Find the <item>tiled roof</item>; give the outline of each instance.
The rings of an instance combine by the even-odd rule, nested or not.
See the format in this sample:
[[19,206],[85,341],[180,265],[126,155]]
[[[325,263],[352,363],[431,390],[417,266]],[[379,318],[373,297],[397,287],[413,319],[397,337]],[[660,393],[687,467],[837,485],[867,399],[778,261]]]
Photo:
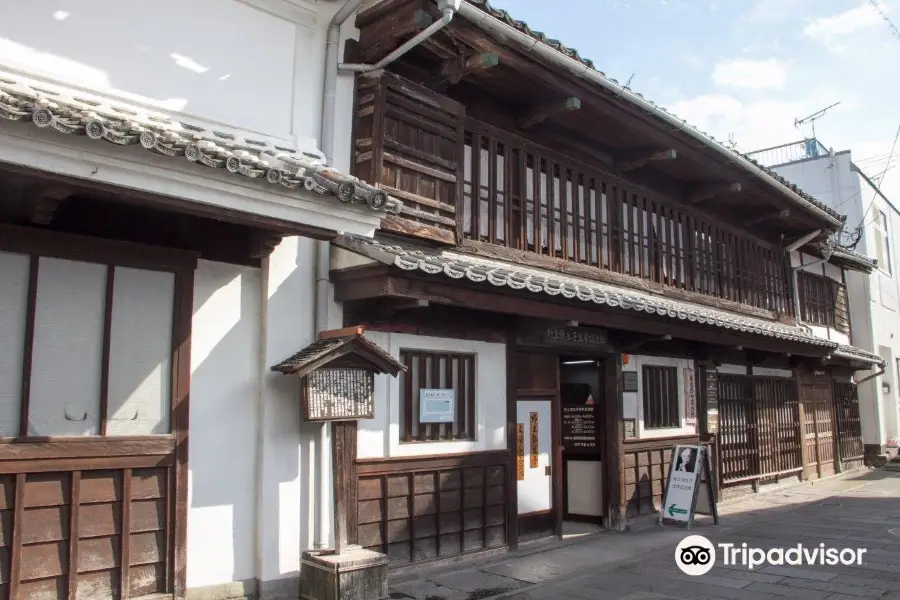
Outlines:
[[185,159],[198,164],[291,189],[301,188],[307,191],[338,198],[341,202],[365,203],[378,212],[400,213],[402,202],[358,179],[326,166],[322,153],[299,152],[295,149],[273,145],[263,140],[238,137],[230,133],[215,131],[121,103],[112,104],[87,95],[0,72],[0,119],[28,123],[41,128],[50,128],[65,134],[85,136],[93,140],[103,140],[119,146],[135,145],[160,155]]
[[479,283],[486,282],[494,286],[580,300],[585,302],[654,315],[687,322],[816,346],[836,348],[838,344],[815,336],[803,328],[773,321],[747,316],[594,281],[448,251],[430,251],[407,249],[399,246],[386,244],[374,239],[355,236],[343,236],[335,242],[352,250],[389,263],[405,271],[419,271],[433,275],[443,275],[452,279],[464,279]]
[[361,355],[369,360],[379,372],[387,372],[393,374],[406,370],[406,366],[400,363],[380,347],[360,334],[354,334],[322,339],[315,341],[282,362],[271,367],[272,371],[303,376],[336,358],[342,355],[338,352],[348,352],[346,346],[351,346],[349,351]]
[[[494,8],[488,0],[468,0],[469,3],[495,18],[537,41],[550,47],[590,69],[617,85],[622,86],[616,79],[607,77],[605,73],[596,68],[593,61],[582,56],[576,49],[568,47],[559,40],[548,38],[544,33],[534,30],[525,22],[515,19],[505,10]],[[656,104],[637,93],[642,99],[653,104],[662,111],[683,122],[686,126],[700,133],[709,140],[709,144],[719,146],[749,161],[772,178],[790,189],[810,204],[825,213],[842,222],[846,221],[846,216],[835,211],[778,174],[771,169],[744,154],[738,153],[714,138],[709,134],[687,123],[661,106]]]
[[833,354],[847,358],[850,358],[867,362],[881,366],[885,366],[885,360],[878,355],[856,347],[848,345],[839,345]]
[[838,247],[834,247],[833,251],[831,255],[834,258],[839,258],[847,262],[853,263],[862,267],[865,271],[870,272],[877,267],[877,260],[869,257],[850,249]]

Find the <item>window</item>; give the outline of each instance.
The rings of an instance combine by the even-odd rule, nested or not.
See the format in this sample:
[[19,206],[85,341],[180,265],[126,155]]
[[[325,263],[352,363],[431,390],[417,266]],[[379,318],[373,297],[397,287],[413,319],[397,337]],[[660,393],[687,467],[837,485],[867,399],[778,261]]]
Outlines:
[[892,263],[890,251],[889,234],[886,214],[879,210],[877,213],[873,226],[875,242],[875,252],[879,267],[888,274],[892,274]]
[[807,323],[829,327],[846,334],[850,333],[850,321],[846,287],[842,284],[828,277],[804,271],[798,271],[799,297],[801,308],[801,319]]
[[[407,368],[407,372],[399,374],[400,442],[417,442],[463,440],[474,440],[476,423],[475,416],[475,355],[406,349],[400,349],[400,360]],[[450,401],[447,422],[421,422],[420,405],[420,390],[453,390],[445,398]],[[427,421],[437,420],[434,413]]]
[[0,251],[0,339],[5,340],[0,349],[0,436],[103,436],[168,434],[170,430],[175,273]]
[[677,428],[681,426],[678,396],[678,369],[674,367],[643,366],[643,429]]

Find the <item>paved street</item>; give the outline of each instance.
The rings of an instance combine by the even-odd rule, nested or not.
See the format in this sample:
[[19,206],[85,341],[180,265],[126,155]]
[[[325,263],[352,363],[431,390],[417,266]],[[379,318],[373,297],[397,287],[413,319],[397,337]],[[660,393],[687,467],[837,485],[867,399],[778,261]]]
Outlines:
[[720,551],[714,568],[707,574],[694,577],[682,574],[674,562],[675,547],[688,534],[673,527],[646,527],[623,535],[601,533],[583,542],[541,551],[524,549],[515,556],[501,555],[492,561],[441,569],[412,578],[392,580],[392,598],[424,600],[471,600],[500,597],[518,600],[642,600],[727,598],[737,600],[790,598],[824,600],[842,600],[852,598],[900,598],[900,472],[868,471],[845,478],[758,495],[743,502],[723,506],[720,527],[703,517],[691,533],[705,536],[715,543],[731,543],[766,550],[779,547],[805,547],[866,548],[861,566],[828,565],[765,567],[723,566]]

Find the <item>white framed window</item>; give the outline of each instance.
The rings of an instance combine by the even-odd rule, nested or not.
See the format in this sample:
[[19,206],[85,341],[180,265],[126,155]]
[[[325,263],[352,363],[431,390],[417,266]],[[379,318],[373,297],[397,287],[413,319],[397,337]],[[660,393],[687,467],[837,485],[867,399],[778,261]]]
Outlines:
[[876,210],[876,218],[873,224],[873,229],[875,241],[875,252],[878,263],[878,267],[888,275],[892,275],[892,263],[890,250],[889,231],[887,218],[884,211]]

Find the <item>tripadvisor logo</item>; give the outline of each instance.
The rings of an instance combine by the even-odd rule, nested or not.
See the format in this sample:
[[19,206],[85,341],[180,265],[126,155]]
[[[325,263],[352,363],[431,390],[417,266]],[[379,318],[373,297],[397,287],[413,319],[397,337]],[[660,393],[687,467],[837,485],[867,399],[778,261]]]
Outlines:
[[766,549],[751,547],[747,544],[719,543],[715,545],[702,535],[691,535],[683,539],[675,549],[675,561],[680,570],[687,575],[696,576],[707,574],[715,565],[717,554],[721,557],[721,565],[732,568],[744,567],[750,570],[762,566],[805,565],[810,566],[863,565],[863,555],[868,549],[854,548],[839,548],[826,547],[822,542],[818,546],[804,547],[801,543],[795,546]]

